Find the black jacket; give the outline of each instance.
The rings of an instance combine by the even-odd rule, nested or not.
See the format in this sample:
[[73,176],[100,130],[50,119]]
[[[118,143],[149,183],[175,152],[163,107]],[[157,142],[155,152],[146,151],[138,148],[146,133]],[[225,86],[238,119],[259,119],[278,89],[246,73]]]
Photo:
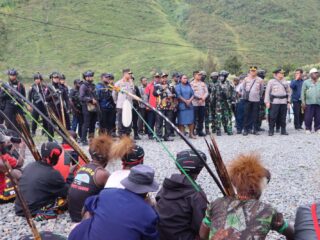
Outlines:
[[159,224],[158,228],[161,240],[194,240],[198,235],[201,224],[204,217],[207,205],[207,201],[202,197],[200,193],[195,190],[187,178],[181,174],[174,174],[168,179],[167,177],[164,181],[163,186],[156,196],[157,204],[156,208],[160,218]]
[[[22,176],[19,180],[19,188],[33,216],[38,210],[47,205],[54,202],[58,197],[66,198],[68,191],[69,187],[73,180],[73,174],[70,174],[65,182],[61,174],[51,166],[47,164],[37,161],[38,162],[33,162],[27,165],[23,170]],[[16,198],[15,207],[15,211],[18,216],[24,216],[20,201]]]

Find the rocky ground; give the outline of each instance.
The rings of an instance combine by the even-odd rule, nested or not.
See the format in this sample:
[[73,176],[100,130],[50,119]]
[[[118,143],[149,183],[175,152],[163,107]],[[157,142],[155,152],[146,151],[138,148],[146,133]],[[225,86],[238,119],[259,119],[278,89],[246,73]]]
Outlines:
[[[293,222],[295,217],[295,211],[299,205],[311,203],[319,200],[319,188],[320,182],[319,178],[320,134],[315,134],[307,135],[302,131],[298,132],[289,127],[290,136],[282,136],[278,134],[272,137],[267,136],[267,133],[263,133],[259,136],[250,135],[246,137],[241,135],[227,136],[216,138],[223,158],[227,163],[234,158],[237,154],[250,152],[251,151],[260,153],[264,163],[270,170],[272,174],[272,179],[263,195],[262,200],[271,204],[276,207],[278,211],[283,212],[286,218]],[[145,160],[145,164],[149,165],[156,169],[156,178],[161,183],[164,178],[177,171],[173,160],[169,158],[167,152],[155,141],[147,140],[145,135],[142,141],[137,142],[144,147],[146,153]],[[0,239],[21,239],[22,234],[31,233],[24,218],[16,217],[13,210],[13,204],[9,204],[0,206]],[[38,228],[42,231],[47,230],[67,236],[72,225],[68,214],[63,214],[58,217],[58,219],[37,223]],[[209,199],[212,200],[221,195],[218,190],[214,182],[204,169],[198,179],[198,183],[202,186]],[[171,153],[175,154],[179,151],[187,148],[186,144],[180,139],[176,137],[174,142],[166,143],[165,144]],[[191,141],[197,148],[208,153],[203,137]],[[112,171],[120,167],[119,162],[114,162],[107,167]],[[270,234],[269,239],[282,239],[276,234]],[[213,166],[209,158],[209,166]],[[29,161],[32,161],[29,156]]]

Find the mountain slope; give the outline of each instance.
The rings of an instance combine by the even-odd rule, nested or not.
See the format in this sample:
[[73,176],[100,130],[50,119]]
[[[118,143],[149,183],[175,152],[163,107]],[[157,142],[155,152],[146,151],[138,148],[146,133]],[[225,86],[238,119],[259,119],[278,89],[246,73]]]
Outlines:
[[[211,55],[221,68],[225,60],[232,55],[238,56],[243,62],[244,69],[249,64],[258,64],[269,69],[283,64],[292,63],[297,66],[320,62],[320,33],[320,2],[316,0],[307,0],[303,2],[296,0],[142,0],[120,0],[116,1],[106,0],[0,0],[0,69],[15,67],[26,77],[37,71],[47,74],[53,70],[65,72],[69,78],[77,78],[85,69],[91,69],[99,73],[105,71],[114,72],[119,79],[121,69],[130,66],[138,78],[142,75],[150,76],[153,71],[169,71],[178,70],[190,74],[193,69],[199,65],[199,59]],[[3,71],[0,77],[4,77]]]
[[[122,0],[118,1],[104,0],[87,1],[73,0],[57,0],[53,1],[31,0],[26,2],[16,4],[10,8],[6,8],[6,12],[30,19],[35,19],[45,22],[40,23],[14,17],[5,16],[4,21],[7,27],[7,38],[5,50],[1,51],[3,54],[1,68],[15,67],[21,70],[23,75],[29,75],[35,71],[47,73],[55,69],[66,73],[73,78],[79,76],[85,69],[91,69],[98,72],[107,71],[113,72],[119,77],[122,68],[129,67],[140,76],[144,74],[149,76],[153,70],[164,70],[168,71],[174,68],[186,71],[194,64],[196,58],[203,55],[198,49],[179,47],[173,45],[150,43],[148,41],[168,42],[174,44],[189,45],[177,32],[167,19],[160,5],[154,1],[139,1]],[[141,39],[146,41],[136,41],[131,39]],[[65,27],[58,27],[52,25],[61,25]],[[77,31],[69,29],[82,29]]]

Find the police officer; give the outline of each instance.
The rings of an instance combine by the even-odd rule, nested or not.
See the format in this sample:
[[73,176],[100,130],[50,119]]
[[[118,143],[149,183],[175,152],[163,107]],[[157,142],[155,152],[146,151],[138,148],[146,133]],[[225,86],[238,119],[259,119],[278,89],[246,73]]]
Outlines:
[[69,94],[70,104],[72,111],[73,116],[71,126],[72,131],[75,132],[76,132],[78,128],[78,135],[81,139],[82,130],[83,118],[82,111],[82,107],[79,94],[80,87],[82,83],[83,82],[79,79],[75,79],[77,80],[74,80],[74,88],[71,89]]
[[206,97],[205,104],[205,133],[206,135],[210,134],[209,130],[210,120],[210,94],[209,85],[206,81],[207,75],[206,71],[203,70],[201,71],[200,72],[202,76],[200,80],[206,84],[208,91],[208,96]]
[[[34,82],[30,88],[28,94],[28,100],[34,104],[41,112],[47,116],[48,116],[47,110],[46,107],[45,95],[46,87],[43,83],[43,78],[42,76],[39,72],[33,75]],[[36,133],[37,125],[35,121],[32,121],[31,133],[33,137],[34,137]],[[33,109],[29,109],[32,110],[32,115],[35,120],[38,121],[39,117],[39,113]],[[46,120],[42,118],[42,120],[43,128],[47,130],[48,128],[48,124]]]
[[248,76],[244,79],[243,86],[243,99],[245,100],[244,111],[244,130],[243,135],[245,136],[249,135],[250,127],[253,126],[253,132],[251,132],[255,135],[259,135],[257,123],[258,123],[258,117],[259,111],[260,101],[264,88],[264,84],[263,80],[259,77],[257,75],[257,67],[255,66],[250,66],[249,72]]
[[88,145],[87,136],[89,130],[89,138],[93,139],[95,130],[95,125],[97,121],[98,113],[100,111],[95,89],[96,89],[94,82],[93,84],[94,78],[94,72],[93,72],[89,70],[83,73],[83,77],[84,81],[80,88],[80,93],[79,93],[82,106],[82,111],[84,122],[83,122],[81,138],[81,142],[83,146],[84,146]]
[[290,88],[287,82],[284,77],[284,69],[279,68],[274,71],[274,79],[272,79],[268,82],[265,95],[265,100],[266,108],[269,109],[269,114],[270,118],[269,125],[269,136],[274,136],[274,129],[278,116],[280,120],[281,131],[281,135],[288,135],[286,128],[286,116],[287,110],[290,106]]
[[113,132],[116,119],[116,109],[115,104],[112,97],[112,90],[108,88],[108,85],[111,84],[111,80],[115,80],[113,74],[109,73],[102,73],[100,79],[101,77],[101,82],[96,85],[96,89],[97,99],[98,100],[101,112],[99,119],[100,133],[106,133],[112,136],[112,132]]
[[210,100],[211,124],[212,124],[211,127],[212,133],[216,133],[216,126],[215,128],[216,120],[216,109],[217,97],[216,92],[218,87],[218,83],[219,73],[217,72],[213,72],[210,74],[210,78],[212,82],[212,83],[209,84],[209,86],[208,90],[210,94]]
[[[46,91],[45,97],[47,102],[48,102],[48,106],[60,120],[63,125],[65,122],[65,126],[67,130],[70,130],[70,119],[68,113],[68,112],[70,108],[68,94],[65,87],[61,85],[60,80],[61,76],[60,73],[56,72],[52,72],[49,76],[50,80],[51,80],[51,84],[48,84]],[[53,128],[52,130],[49,126],[50,133],[53,134]]]
[[234,95],[233,93],[234,89],[232,85],[228,79],[227,81],[227,78],[229,74],[229,72],[222,70],[219,74],[218,82],[216,91],[214,96],[217,102],[216,103],[216,117],[215,124],[217,136],[221,136],[221,124],[226,130],[228,135],[233,135],[232,128],[232,110],[231,108]]
[[[23,111],[13,99],[2,90],[0,94],[0,100],[3,105],[3,110],[6,116],[10,119],[12,123],[20,129],[20,128],[16,120],[16,115],[19,114],[24,117],[23,112]],[[18,71],[14,69],[10,69],[9,71],[8,69],[8,74],[9,78],[8,83],[11,87],[18,91],[19,93],[25,97],[26,97],[26,91],[24,85],[17,79]],[[7,122],[6,121],[6,125],[8,129],[12,129],[13,130],[11,125]],[[28,124],[26,120],[27,127],[29,130],[29,126]]]

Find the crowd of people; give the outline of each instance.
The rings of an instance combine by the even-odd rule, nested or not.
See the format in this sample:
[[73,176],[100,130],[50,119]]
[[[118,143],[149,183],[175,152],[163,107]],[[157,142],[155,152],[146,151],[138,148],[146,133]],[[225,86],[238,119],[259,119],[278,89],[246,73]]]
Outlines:
[[[260,200],[261,195],[271,179],[271,172],[265,168],[257,154],[243,154],[236,157],[227,167],[230,180],[236,192],[236,196],[226,196],[218,198],[209,203],[205,193],[200,186],[195,183],[207,160],[206,154],[199,149],[200,158],[191,150],[184,150],[177,153],[176,158],[177,172],[168,177],[160,185],[155,179],[155,170],[145,164],[145,153],[143,147],[138,145],[130,138],[126,136],[117,140],[106,134],[93,138],[89,146],[91,162],[76,164],[71,162],[67,174],[60,164],[66,161],[66,152],[68,148],[55,142],[46,142],[41,145],[41,159],[30,163],[22,169],[25,149],[24,145],[11,131],[2,126],[0,136],[0,195],[1,203],[14,202],[15,211],[18,216],[25,216],[24,206],[19,198],[3,198],[8,189],[6,172],[3,167],[6,161],[12,169],[11,174],[18,182],[18,187],[33,218],[37,221],[49,220],[57,217],[60,213],[68,211],[74,225],[67,239],[74,240],[110,239],[115,240],[130,239],[134,240],[143,239],[177,240],[218,239],[237,239],[241,240],[258,239],[264,239],[271,230],[278,232],[288,239],[317,239],[317,230],[312,223],[319,220],[319,211],[318,204],[307,206],[302,206],[298,208],[294,226],[285,219],[282,213],[278,212],[275,207]],[[104,168],[111,162],[121,158],[122,168],[111,173]]]
[[[210,132],[220,136],[224,130],[228,135],[233,135],[232,116],[235,115],[237,134],[259,134],[264,117],[269,121],[269,136],[278,130],[283,135],[287,135],[286,126],[287,109],[293,104],[295,130],[301,130],[304,122],[307,134],[311,133],[313,121],[315,132],[319,133],[320,95],[319,72],[311,68],[307,81],[303,79],[303,72],[300,68],[295,71],[295,79],[288,83],[281,68],[274,70],[274,79],[264,82],[265,72],[252,65],[247,74],[237,77],[231,82],[227,71],[210,73],[211,82],[207,82],[205,71],[193,71],[193,80],[182,74],[174,73],[170,83],[166,73],[155,73],[150,84],[144,76],[140,79],[141,85],[136,87],[131,69],[123,69],[123,78],[114,83],[114,76],[109,73],[101,74],[101,83],[93,84],[94,73],[90,71],[84,72],[82,80],[74,80],[74,87],[69,92],[64,75],[56,72],[50,75],[51,83],[46,85],[40,72],[34,75],[34,83],[27,94],[24,86],[17,78],[17,71],[13,69],[8,72],[10,89],[2,86],[0,95],[2,116],[7,116],[0,129],[0,203],[14,202],[15,211],[18,216],[25,216],[24,205],[15,195],[8,174],[17,180],[18,186],[34,219],[40,221],[56,218],[59,213],[68,211],[74,227],[67,239],[75,239],[159,239],[163,240],[184,239],[265,239],[270,230],[277,231],[288,239],[317,239],[319,210],[316,205],[299,207],[294,228],[272,205],[261,202],[260,198],[272,175],[263,165],[258,155],[252,154],[240,155],[228,165],[228,175],[237,195],[218,198],[209,204],[205,193],[195,181],[203,168],[207,157],[204,152],[198,150],[200,158],[190,149],[179,151],[176,156],[177,173],[167,177],[160,185],[155,179],[155,170],[144,164],[144,148],[137,144],[141,134],[147,134],[150,139],[161,138],[165,141],[171,141],[174,133],[171,125],[147,106],[131,97],[126,92],[139,96],[177,125],[183,133],[187,125],[189,137],[204,136]],[[32,116],[31,135],[35,136],[39,123],[39,113],[36,108],[47,118],[42,119],[43,128],[49,136],[49,141],[41,144],[40,159],[24,166],[26,145],[12,126],[18,126],[15,115],[25,113],[25,100],[18,98],[15,91],[26,97],[30,103],[26,105]],[[69,136],[76,142],[79,136],[82,145],[89,145],[90,162],[86,161],[64,138],[61,145],[53,138],[55,126],[49,122],[51,111],[69,131]],[[123,109],[125,100],[132,102],[132,123],[128,126],[123,124]],[[122,160],[122,169],[110,173],[106,168],[109,163],[118,159]],[[94,136],[98,126],[100,136]],[[157,193],[155,198],[149,193]],[[131,127],[134,133],[131,140]]]
[[[292,108],[294,113],[294,126],[296,130],[302,130],[304,122],[307,135],[313,131],[320,133],[320,94],[319,71],[313,67],[307,75],[302,69],[295,70],[295,78],[289,82],[285,79],[283,69],[279,68],[273,71],[273,78],[268,81],[264,80],[267,72],[252,65],[246,74],[234,77],[232,81],[228,79],[229,73],[224,70],[217,72],[212,72],[209,77],[205,71],[194,71],[191,79],[187,75],[174,72],[170,81],[167,73],[155,73],[150,83],[146,77],[142,77],[136,82],[131,69],[123,69],[121,80],[114,82],[114,75],[110,73],[101,74],[99,83],[94,84],[94,72],[90,71],[83,72],[83,79],[75,79],[73,88],[68,87],[65,75],[57,72],[51,73],[49,77],[51,82],[46,84],[40,72],[33,76],[34,82],[28,92],[17,77],[18,73],[14,68],[8,71],[9,79],[8,84],[22,94],[47,116],[49,110],[53,112],[68,130],[77,131],[82,145],[88,145],[88,139],[93,138],[97,127],[100,133],[106,133],[114,137],[126,135],[130,135],[133,128],[134,140],[141,140],[140,136],[147,134],[150,140],[156,138],[165,141],[172,141],[175,134],[170,124],[144,104],[124,93],[114,90],[109,86],[114,86],[137,96],[161,112],[182,131],[186,134],[185,127],[189,127],[188,134],[191,139],[213,133],[220,137],[223,131],[229,135],[233,135],[235,127],[236,133],[245,135],[252,134],[256,135],[265,130],[261,126],[263,120],[267,120],[269,124],[268,132],[271,137],[275,131],[287,136],[286,125],[287,111]],[[4,91],[0,89],[0,108],[16,126],[15,113],[25,114],[20,106]],[[122,124],[123,104],[127,99],[132,105],[132,123],[129,127]],[[38,125],[39,113],[30,107],[33,118],[31,132],[34,137]],[[50,135],[54,134],[53,128],[48,124],[46,120],[42,119],[43,128],[47,129]],[[0,122],[5,121],[0,116]],[[6,123],[7,127],[11,128],[10,124]],[[235,120],[233,125],[233,115]]]

